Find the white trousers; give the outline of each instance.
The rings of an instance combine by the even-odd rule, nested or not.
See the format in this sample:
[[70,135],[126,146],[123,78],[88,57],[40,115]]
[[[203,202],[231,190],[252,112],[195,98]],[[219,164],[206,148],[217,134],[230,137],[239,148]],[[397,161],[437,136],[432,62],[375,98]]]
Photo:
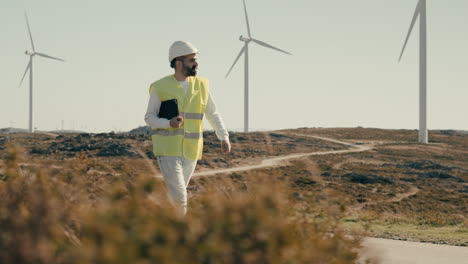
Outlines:
[[165,183],[168,189],[168,193],[171,200],[177,204],[180,208],[183,214],[185,215],[187,211],[187,187],[197,164],[197,160],[190,160],[180,156],[158,156],[157,159],[159,166],[161,172],[164,178]]

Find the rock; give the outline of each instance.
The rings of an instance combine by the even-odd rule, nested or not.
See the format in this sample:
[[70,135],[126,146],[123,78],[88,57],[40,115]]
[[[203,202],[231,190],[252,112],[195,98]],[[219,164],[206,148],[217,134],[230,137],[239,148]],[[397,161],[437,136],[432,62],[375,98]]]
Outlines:
[[195,186],[191,187],[187,187],[187,189],[186,187],[187,191],[191,191],[194,192],[199,191],[199,188]]
[[96,146],[91,144],[83,143],[80,141],[74,141],[70,139],[67,139],[61,142],[53,142],[49,145],[48,149],[49,153],[62,152],[77,152],[95,150]]
[[140,126],[140,127],[130,130],[132,131],[127,132],[132,135],[140,135],[149,136],[151,131],[151,128],[148,126]]
[[465,182],[465,180],[461,179],[461,178],[450,175],[450,174],[438,171],[429,171],[431,172],[418,173],[418,176],[422,178],[426,178],[445,179],[451,179],[460,182]]
[[399,180],[407,182],[414,182],[417,180],[413,178],[400,178]]
[[108,133],[97,133],[99,134],[95,134],[94,137],[101,138],[107,138],[109,136]]
[[146,156],[150,159],[156,159],[156,157],[154,155],[153,151],[148,151],[147,153],[146,151]]
[[0,137],[0,150],[3,150],[4,148],[5,142],[6,144],[7,138],[5,137]]
[[211,141],[204,140],[203,145],[204,143],[204,146],[211,147],[215,147],[218,145]]
[[45,155],[50,154],[49,150],[40,149],[36,148],[32,148],[30,152],[30,154],[34,154]]
[[257,149],[245,148],[243,149],[241,149],[240,152],[249,153],[262,153],[263,151]]
[[82,133],[78,135],[74,138],[77,140],[85,139],[89,139],[91,136],[90,134],[86,133]]
[[249,139],[243,136],[238,136],[234,138],[238,141],[242,141],[247,140]]
[[313,180],[308,178],[302,177],[300,177],[296,179],[295,178],[294,183],[295,185],[300,187],[304,187],[308,185],[311,185],[316,184],[316,181]]
[[111,133],[100,133],[93,136],[97,138],[110,139],[122,139],[126,138],[126,135],[124,134],[117,134],[113,132],[109,132]]
[[467,193],[468,195],[468,185],[464,185],[462,190],[458,191],[461,193]]
[[96,155],[96,156],[103,157],[118,156],[135,157],[139,157],[141,156],[136,153],[129,150],[131,149],[130,145],[117,142],[113,142],[103,149],[99,151]]
[[122,139],[126,139],[128,136],[133,137],[136,135],[108,133],[102,133],[94,135],[86,133],[82,133],[73,137],[61,137],[62,141],[51,142],[47,150],[33,149],[31,153],[38,154],[44,154],[61,153],[68,156],[74,156],[81,152],[85,152],[89,157],[100,156],[100,157],[113,156],[140,157],[140,156],[132,150],[130,145],[122,143]]
[[228,176],[234,181],[239,181],[243,179],[242,175],[238,173],[233,173]]
[[273,138],[278,138],[276,139],[281,138],[289,138],[289,137],[283,134],[269,133],[269,135]]
[[292,196],[296,199],[300,200],[304,200],[304,198],[302,194],[297,192],[293,192],[295,193],[292,193]]
[[434,162],[426,160],[422,160],[420,161],[408,162],[404,164],[400,165],[397,165],[398,168],[407,168],[421,170],[439,170],[450,171],[454,168],[452,167],[444,166]]
[[394,183],[392,179],[385,177],[374,175],[366,175],[355,173],[348,173],[342,176],[344,178],[349,178],[350,181],[355,183],[370,184],[374,184],[378,183],[385,184],[392,184]]
[[455,136],[457,135],[457,131],[455,130],[439,130],[438,132],[442,135]]
[[214,137],[216,136],[214,131],[207,130],[209,131],[203,131],[203,134],[204,138],[209,137]]
[[9,177],[7,175],[0,173],[0,181],[4,181],[8,180]]
[[207,166],[211,164],[207,161],[203,159],[202,160],[198,160],[197,163],[198,165],[202,165]]

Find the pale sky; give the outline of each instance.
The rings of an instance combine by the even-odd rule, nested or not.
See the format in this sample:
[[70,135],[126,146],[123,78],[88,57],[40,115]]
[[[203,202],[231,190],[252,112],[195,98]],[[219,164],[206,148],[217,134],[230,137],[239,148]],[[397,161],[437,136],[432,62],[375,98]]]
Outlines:
[[[23,52],[31,48],[23,12],[27,11],[37,51],[65,59],[65,63],[38,57],[34,58],[34,127],[40,130],[60,130],[63,119],[65,129],[85,130],[90,132],[115,131],[126,131],[142,125],[149,97],[148,88],[152,82],[173,72],[167,59],[169,46],[176,40],[187,40],[199,49],[199,75],[211,80],[211,93],[229,130],[239,131],[243,129],[244,71],[243,58],[239,61],[228,78],[224,77],[244,43],[237,39],[247,33],[241,0],[179,0],[175,1],[149,0],[82,0],[78,1],[50,0],[0,0],[0,127],[28,128],[29,81],[27,76],[22,86],[18,86],[29,59]],[[253,37],[294,54],[290,56],[250,43],[250,130],[268,130],[303,127],[365,127],[418,129],[418,26],[414,30],[402,61],[397,62],[417,1],[413,0],[246,0]],[[468,0],[427,0],[428,20],[428,129],[468,129]]]

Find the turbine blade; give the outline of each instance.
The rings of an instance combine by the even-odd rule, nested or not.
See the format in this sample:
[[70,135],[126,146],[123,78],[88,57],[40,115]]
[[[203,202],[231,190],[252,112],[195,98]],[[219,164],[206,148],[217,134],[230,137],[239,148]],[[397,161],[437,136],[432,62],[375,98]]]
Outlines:
[[292,54],[288,52],[275,47],[270,45],[266,43],[252,38],[251,40],[256,43],[262,46],[269,48],[285,53],[289,55],[293,55]]
[[28,19],[26,12],[25,13],[25,17],[28,29],[30,39],[33,51],[35,51],[35,48],[33,40],[32,35],[30,28],[30,27]]
[[251,35],[249,23],[247,12],[245,1],[246,0],[243,0],[244,11],[245,15],[246,22],[248,34],[249,37],[251,37]]
[[245,51],[245,45],[240,51],[234,62],[226,75],[225,78],[227,78],[234,66],[240,57]]
[[57,60],[62,61],[64,62],[65,60],[51,56],[41,53],[36,52],[36,55],[43,57]]
[[27,66],[22,78],[20,83],[19,86],[21,86],[22,82],[23,82],[26,75],[28,71],[31,67],[31,63],[32,61],[30,60]]
[[412,32],[414,26],[419,14],[420,14],[420,0],[418,0],[418,4],[417,5],[411,22],[410,27],[407,34],[402,50],[400,54],[399,61],[401,61],[401,59],[405,50],[407,44],[410,36]]

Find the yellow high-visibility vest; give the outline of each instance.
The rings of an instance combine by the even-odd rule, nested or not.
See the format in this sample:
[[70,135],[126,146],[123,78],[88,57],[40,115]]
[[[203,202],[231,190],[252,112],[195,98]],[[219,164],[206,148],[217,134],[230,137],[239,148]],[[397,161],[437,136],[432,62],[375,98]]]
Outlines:
[[186,94],[183,88],[175,78],[175,75],[169,75],[151,84],[149,92],[151,94],[154,88],[162,103],[165,100],[177,99],[179,113],[184,119],[181,128],[153,129],[152,134],[153,152],[155,156],[183,156],[188,159],[193,160],[199,160],[202,158],[203,144],[203,119],[208,101],[209,93],[209,83],[207,79],[192,76],[187,78],[188,86]]

